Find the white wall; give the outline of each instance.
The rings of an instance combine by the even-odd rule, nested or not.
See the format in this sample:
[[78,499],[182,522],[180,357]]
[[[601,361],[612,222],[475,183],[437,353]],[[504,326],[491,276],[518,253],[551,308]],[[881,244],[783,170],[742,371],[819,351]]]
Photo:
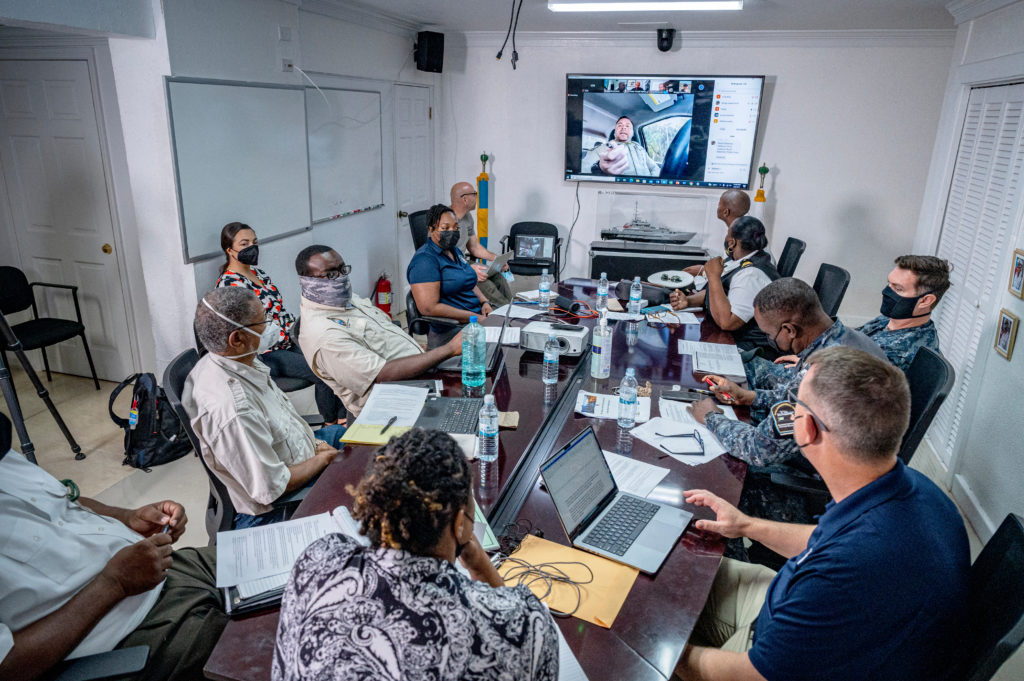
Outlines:
[[[564,181],[565,73],[764,74],[768,76],[762,113],[762,137],[754,162],[765,161],[772,170],[767,184],[770,200],[765,216],[775,254],[790,235],[809,243],[796,275],[810,281],[824,260],[848,268],[854,275],[841,312],[846,319],[859,320],[877,315],[881,290],[894,257],[911,250],[953,42],[953,32],[762,33],[679,35],[682,48],[668,53],[657,52],[651,30],[638,37],[625,36],[533,34],[520,37],[518,70],[494,58],[504,34],[468,34],[448,65],[438,106],[443,123],[439,157],[445,183],[477,176],[479,155],[483,150],[493,156],[492,204],[489,211],[492,239],[505,233],[514,221],[537,218],[557,224],[565,236],[572,218],[574,184]],[[595,210],[597,191],[611,186],[583,183],[580,188],[582,210],[573,237],[565,275],[587,274],[587,244],[598,237]],[[689,193],[707,197],[712,219],[719,191],[695,189]],[[714,245],[724,236],[724,230],[709,240]]]
[[0,0],[0,16],[4,17],[4,25],[64,30],[71,29],[103,34],[126,35],[151,38],[155,35],[154,14],[159,14],[159,5],[154,6],[151,0],[48,0],[44,3],[37,0]]

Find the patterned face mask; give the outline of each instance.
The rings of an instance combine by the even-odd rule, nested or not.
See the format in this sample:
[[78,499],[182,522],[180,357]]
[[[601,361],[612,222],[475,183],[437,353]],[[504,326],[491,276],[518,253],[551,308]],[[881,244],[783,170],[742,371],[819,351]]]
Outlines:
[[343,274],[333,279],[304,276],[299,276],[301,291],[303,297],[313,302],[332,307],[345,308],[350,306],[351,298],[351,285],[349,276]]

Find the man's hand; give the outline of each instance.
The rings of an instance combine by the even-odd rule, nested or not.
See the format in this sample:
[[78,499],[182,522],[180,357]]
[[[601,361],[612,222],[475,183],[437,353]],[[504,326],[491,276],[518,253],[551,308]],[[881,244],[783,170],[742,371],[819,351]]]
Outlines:
[[789,354],[791,355],[784,355],[774,360],[774,364],[782,364],[786,366],[786,368],[794,368],[799,361],[799,357],[796,355]]
[[112,586],[120,590],[124,597],[140,594],[153,588],[165,579],[167,569],[171,566],[172,560],[171,536],[165,534],[155,534],[117,552],[107,563],[99,575],[107,580]]
[[481,305],[481,315],[485,318],[493,313],[493,309],[489,302],[484,301]]
[[325,442],[316,440],[315,455],[324,459],[325,465],[330,463],[341,451],[337,449]]
[[756,392],[742,388],[732,381],[721,376],[714,375],[710,375],[706,377],[712,382],[711,389],[719,401],[726,404],[741,405],[752,405]]
[[705,265],[705,274],[709,279],[716,278],[721,278],[724,268],[724,260],[720,257],[715,257],[708,260]]
[[697,520],[694,525],[697,529],[715,532],[728,538],[744,537],[751,518],[719,497],[705,490],[687,490],[683,493],[685,502],[699,506],[705,506],[711,509],[716,515],[716,520]]
[[599,152],[599,167],[605,173],[612,175],[619,175],[626,171],[628,167],[628,160],[625,145],[615,145],[611,148],[605,147]]
[[673,310],[685,309],[687,303],[686,296],[678,289],[672,290],[669,297],[671,306]]
[[715,413],[722,414],[724,413],[717,405],[713,399],[709,398],[705,398],[687,408],[696,420],[701,424],[705,424],[706,416],[709,413]]
[[187,521],[187,517],[183,506],[175,501],[164,500],[129,511],[125,519],[124,524],[134,531],[147,537],[163,531],[165,526],[170,526],[169,535],[171,541],[175,541],[183,534]]
[[446,345],[451,356],[460,356],[462,353],[462,336],[463,332],[459,331]]
[[487,272],[488,266],[483,264],[475,263],[470,265],[476,273],[478,283],[486,281],[488,277]]

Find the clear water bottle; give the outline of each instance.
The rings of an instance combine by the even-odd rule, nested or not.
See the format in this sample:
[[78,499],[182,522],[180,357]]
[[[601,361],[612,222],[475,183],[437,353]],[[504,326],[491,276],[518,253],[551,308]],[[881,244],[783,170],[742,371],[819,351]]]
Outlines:
[[642,288],[641,281],[639,276],[635,276],[630,288],[630,292],[627,310],[629,314],[639,314],[641,310]]
[[498,439],[499,417],[493,394],[484,395],[484,404],[479,413],[478,432],[478,451],[481,462],[488,463],[496,461],[498,457],[499,445]]
[[612,342],[611,333],[607,323],[606,310],[601,313],[600,323],[594,328],[591,349],[591,376],[598,379],[609,378],[610,372]]
[[543,269],[540,279],[539,286],[539,296],[538,301],[539,309],[544,312],[550,311],[550,304],[551,294],[550,290],[551,286],[551,279],[547,269]]
[[550,332],[544,346],[543,361],[542,379],[545,384],[555,384],[558,380],[558,374],[560,351],[560,344],[554,332]]
[[486,336],[483,327],[478,324],[476,316],[471,316],[469,324],[462,329],[462,381],[464,386],[471,387],[483,386],[485,379],[486,345]]
[[608,308],[608,301],[609,283],[606,272],[602,272],[597,287],[597,308],[599,312]]
[[619,404],[617,424],[621,428],[629,429],[635,427],[636,416],[638,404],[638,385],[634,368],[628,368],[619,388]]

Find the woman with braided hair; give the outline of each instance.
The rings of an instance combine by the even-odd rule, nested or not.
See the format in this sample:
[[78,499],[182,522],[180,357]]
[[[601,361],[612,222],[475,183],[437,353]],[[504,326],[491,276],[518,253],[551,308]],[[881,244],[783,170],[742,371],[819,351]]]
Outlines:
[[[509,678],[549,681],[558,677],[558,645],[552,616],[525,586],[506,587],[473,534],[472,472],[456,442],[444,432],[413,429],[379,449],[358,486],[350,491],[354,498],[353,515],[372,544],[365,548],[343,534],[332,534],[312,544],[297,561],[283,597],[273,665],[273,681],[374,679],[389,680],[419,679],[488,681]],[[453,565],[458,557],[469,574],[468,578]]]

